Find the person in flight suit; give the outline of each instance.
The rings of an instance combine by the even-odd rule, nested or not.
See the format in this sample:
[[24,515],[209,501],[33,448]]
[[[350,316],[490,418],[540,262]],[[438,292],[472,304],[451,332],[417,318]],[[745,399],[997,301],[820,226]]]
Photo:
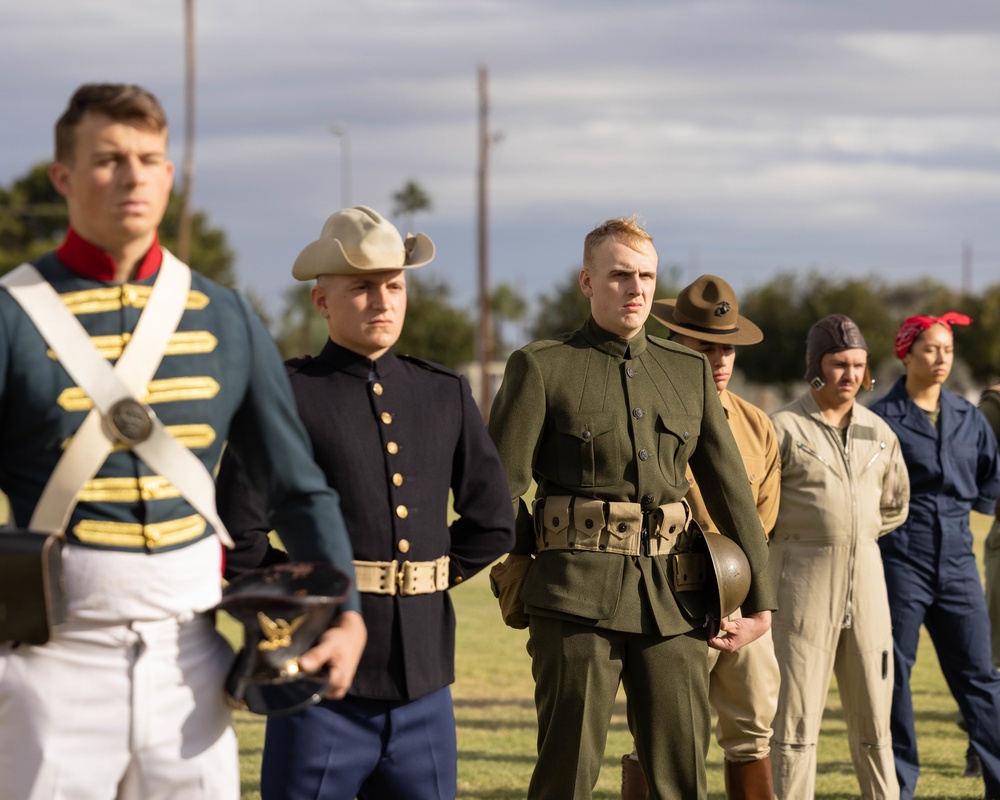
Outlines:
[[855,400],[859,389],[871,387],[867,345],[857,325],[843,314],[832,314],[811,326],[806,344],[808,392],[772,415],[781,454],[781,501],[770,544],[774,580],[782,613],[776,616],[772,634],[781,677],[771,750],[775,795],[780,800],[807,800],[815,795],[816,749],[831,676],[836,673],[846,723],[850,753],[863,799],[894,800],[898,795],[889,728],[889,714],[892,692],[892,634],[886,588],[877,541],[906,520],[909,482],[896,436],[885,422]]
[[[382,798],[454,800],[457,780],[456,732],[449,685],[454,681],[455,616],[447,589],[465,581],[512,547],[514,524],[504,473],[465,378],[437,364],[394,352],[406,312],[406,272],[430,262],[435,246],[423,233],[403,239],[394,226],[373,209],[359,205],[330,215],[318,240],[304,248],[293,266],[293,276],[302,281],[315,280],[311,301],[328,326],[329,340],[319,354],[286,362],[293,392],[322,471],[339,494],[355,556],[355,567],[369,642],[347,698],[318,705],[289,716],[268,718],[263,758],[261,788],[263,800]],[[261,499],[243,483],[236,460],[226,460],[220,475],[220,511],[242,548],[228,561],[227,572],[232,575],[276,558],[266,545],[268,527]],[[449,490],[457,518],[449,524]]]
[[[780,460],[774,427],[765,412],[727,390],[734,367],[737,345],[753,345],[764,339],[757,325],[739,314],[738,298],[729,283],[718,277],[705,274],[680,291],[676,300],[658,300],[653,303],[652,316],[672,331],[670,340],[704,354],[709,361],[715,386],[744,463],[764,531],[769,534],[777,516],[780,490]],[[779,674],[769,630],[762,637],[732,653],[709,649],[710,701],[717,715],[716,737],[725,754],[725,778],[728,797],[734,800],[769,800],[773,797],[770,758],[771,723],[776,709]],[[622,800],[644,800],[648,788],[634,752],[623,758]],[[701,492],[688,469],[691,489],[686,497],[694,518],[703,530],[716,531]]]
[[[56,126],[56,156],[48,175],[67,203],[70,227],[60,248],[33,261],[42,279],[33,289],[54,289],[47,322],[72,312],[55,348],[75,342],[97,375],[111,361],[120,382],[127,371],[134,393],[105,408],[113,379],[77,383],[77,364],[63,363],[15,298],[18,287],[7,283],[0,294],[0,478],[16,525],[24,529],[48,505],[42,501],[56,472],[81,489],[71,496],[63,559],[68,617],[42,646],[0,642],[0,799],[237,800],[240,790],[237,744],[222,686],[233,652],[216,633],[212,609],[221,599],[221,539],[229,538],[217,519],[212,474],[225,444],[243,457],[251,483],[265,495],[275,524],[295,560],[330,561],[352,576],[351,553],[337,499],[314,462],[277,351],[263,325],[240,295],[189,270],[159,245],[157,233],[172,185],[173,167],[167,156],[167,119],[157,99],[141,86],[87,83],[77,90]],[[331,697],[346,693],[366,640],[356,594],[319,645],[300,659],[304,671],[330,666]],[[174,317],[150,315],[166,295],[175,298]],[[200,474],[208,496],[203,504],[189,488]],[[89,474],[76,473],[96,453]],[[4,279],[32,273],[23,266]]]
[[895,680],[892,701],[892,742],[902,799],[912,799],[920,772],[910,684],[922,624],[934,643],[939,663],[967,727],[970,743],[980,761],[988,800],[1000,800],[1000,677],[992,665],[990,646],[990,623],[972,543],[969,512],[994,513],[1000,490],[1000,458],[995,437],[986,419],[972,404],[943,388],[954,362],[953,324],[968,325],[972,321],[963,314],[950,312],[942,316],[913,316],[904,321],[896,335],[895,351],[907,370],[886,396],[871,406],[898,435],[912,485],[907,522],[880,542],[891,611],[895,662]]
[[[655,287],[657,256],[650,235],[632,219],[611,219],[586,235],[580,285],[592,311],[578,331],[527,345],[511,355],[488,424],[507,472],[513,502],[518,511],[516,547],[504,565],[528,567],[519,595],[527,615],[538,724],[538,757],[528,789],[528,798],[590,798],[597,779],[616,693],[623,682],[627,695],[629,724],[653,798],[706,797],[705,763],[710,731],[706,638],[713,646],[732,651],[764,634],[774,607],[764,534],[742,462],[704,355],[644,333]],[[691,510],[681,501],[690,489],[685,475],[688,462],[704,494],[708,510],[720,530],[746,551],[751,579],[742,619],[728,620],[706,634],[704,613],[687,614],[679,597],[689,589],[681,564]],[[538,482],[533,514],[522,499],[533,478]]]

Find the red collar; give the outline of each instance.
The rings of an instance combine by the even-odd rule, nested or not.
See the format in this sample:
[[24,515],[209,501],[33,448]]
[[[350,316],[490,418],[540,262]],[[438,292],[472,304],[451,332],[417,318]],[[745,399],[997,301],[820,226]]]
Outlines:
[[[115,281],[116,265],[114,259],[104,251],[80,237],[71,227],[67,232],[65,240],[56,252],[57,257],[72,271],[85,277],[105,281]],[[153,275],[161,266],[163,257],[157,236],[154,240],[153,245],[143,258],[138,266],[134,280],[141,280]]]

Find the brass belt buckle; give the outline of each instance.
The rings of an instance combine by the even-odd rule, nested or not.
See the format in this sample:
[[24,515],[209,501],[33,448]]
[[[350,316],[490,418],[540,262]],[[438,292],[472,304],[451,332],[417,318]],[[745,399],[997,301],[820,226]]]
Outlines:
[[120,442],[130,445],[135,445],[147,440],[153,432],[155,413],[151,408],[132,398],[125,398],[112,405],[104,418],[105,427],[110,436]]

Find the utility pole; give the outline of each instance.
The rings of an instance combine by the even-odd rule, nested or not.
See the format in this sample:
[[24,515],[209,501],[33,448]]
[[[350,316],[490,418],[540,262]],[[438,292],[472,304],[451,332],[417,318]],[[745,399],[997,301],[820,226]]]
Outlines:
[[481,66],[478,71],[479,103],[479,159],[478,182],[478,267],[479,289],[479,335],[480,393],[480,410],[484,420],[488,420],[492,398],[489,367],[492,355],[492,332],[490,308],[488,267],[488,219],[487,206],[488,160],[491,139],[488,120],[488,70]]
[[965,297],[971,296],[972,292],[973,266],[973,246],[967,239],[963,244],[962,251],[962,292]]
[[346,123],[338,122],[332,127],[331,132],[338,138],[340,146],[340,160],[341,208],[345,209],[351,207],[352,181],[351,171],[352,165],[352,159],[350,133]]
[[190,257],[191,231],[191,201],[194,166],[195,110],[195,49],[194,0],[184,0],[185,30],[185,125],[183,163],[182,169],[183,183],[179,221],[177,256],[182,262],[187,263]]

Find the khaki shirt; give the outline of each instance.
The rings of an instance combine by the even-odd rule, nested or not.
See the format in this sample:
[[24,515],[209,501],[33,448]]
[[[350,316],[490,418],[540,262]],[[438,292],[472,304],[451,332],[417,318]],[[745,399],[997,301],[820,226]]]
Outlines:
[[[719,397],[744,464],[757,509],[765,534],[769,534],[777,518],[781,479],[780,456],[775,430],[768,416],[759,408],[725,389]],[[691,487],[687,497],[694,518],[704,530],[719,532],[707,510],[704,499],[689,467],[687,473],[688,480]]]
[[[517,515],[517,554],[535,551],[534,523],[522,498],[535,478],[538,497],[569,494],[607,501],[634,502],[645,511],[682,499],[689,490],[686,474],[688,462],[705,492],[709,510],[720,531],[741,545],[751,566],[751,588],[743,607],[744,614],[775,608],[773,590],[767,569],[767,547],[747,476],[704,357],[669,341],[641,334],[628,341],[610,333],[590,319],[575,333],[530,344],[512,354],[491,412],[489,427],[506,470]],[[544,551],[534,558],[521,595],[529,614],[563,617],[613,630],[671,635],[699,628],[704,620],[686,618],[674,599],[668,580],[669,558],[572,551]]]

